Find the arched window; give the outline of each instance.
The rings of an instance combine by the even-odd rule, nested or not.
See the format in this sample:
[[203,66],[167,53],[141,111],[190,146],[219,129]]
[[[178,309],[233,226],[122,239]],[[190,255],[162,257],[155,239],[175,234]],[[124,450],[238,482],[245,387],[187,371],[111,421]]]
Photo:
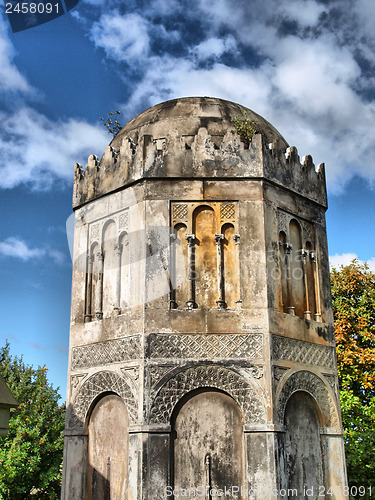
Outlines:
[[206,202],[201,204],[194,202],[171,202],[171,222],[172,232],[170,242],[169,272],[170,290],[170,309],[183,308],[191,309],[202,308],[233,309],[240,306],[241,302],[240,283],[240,270],[239,248],[240,236],[236,230],[238,226],[238,207],[236,202]]

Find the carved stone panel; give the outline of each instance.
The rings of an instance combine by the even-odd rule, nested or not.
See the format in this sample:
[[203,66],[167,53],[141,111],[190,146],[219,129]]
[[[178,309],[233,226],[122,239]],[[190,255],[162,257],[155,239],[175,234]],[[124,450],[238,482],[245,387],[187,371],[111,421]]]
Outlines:
[[152,334],[149,338],[149,354],[151,358],[193,358],[197,359],[216,358],[248,358],[246,359],[261,358],[263,355],[263,334],[210,334],[204,335],[196,334],[182,335]]
[[121,212],[118,217],[118,226],[120,230],[124,231],[128,231],[128,225],[129,211],[127,210],[122,212]]
[[79,374],[77,375],[72,375],[70,378],[70,399],[75,396],[80,385],[82,381],[82,379],[88,374]]
[[175,367],[176,366],[171,364],[169,365],[164,365],[160,366],[160,365],[149,366],[148,369],[149,375],[150,389],[154,388],[167,373],[172,371]]
[[149,417],[150,423],[169,423],[174,408],[176,404],[184,395],[193,390],[205,387],[215,388],[223,391],[232,396],[242,410],[244,417],[246,423],[261,423],[265,422],[266,414],[265,405],[255,386],[250,383],[234,371],[221,367],[209,365],[199,365],[185,370],[178,373],[167,381],[160,389],[152,403]]
[[101,393],[112,392],[120,396],[126,405],[129,415],[130,422],[134,424],[137,420],[137,399],[129,383],[122,377],[115,372],[107,371],[101,371],[93,375],[86,380],[81,387],[73,403],[73,409],[72,414],[69,420],[69,428],[79,428],[83,427],[88,411],[92,403]]
[[336,405],[329,393],[325,384],[316,374],[306,371],[299,371],[293,373],[286,381],[280,392],[277,403],[277,417],[280,424],[283,424],[285,410],[287,403],[292,394],[299,391],[304,391],[310,394],[316,401],[322,413],[324,421],[324,426],[329,427],[339,427],[339,421]]
[[109,341],[92,344],[84,346],[76,347],[72,349],[72,369],[85,368],[97,366],[104,366],[109,364],[121,362],[140,357],[140,337],[137,335]]
[[172,207],[172,219],[174,223],[181,221],[182,222],[187,222],[188,214],[188,205],[185,203],[174,203]]
[[335,368],[335,361],[334,348],[297,340],[272,335],[272,356],[274,360],[281,360],[292,361],[295,363],[320,366],[327,368]]

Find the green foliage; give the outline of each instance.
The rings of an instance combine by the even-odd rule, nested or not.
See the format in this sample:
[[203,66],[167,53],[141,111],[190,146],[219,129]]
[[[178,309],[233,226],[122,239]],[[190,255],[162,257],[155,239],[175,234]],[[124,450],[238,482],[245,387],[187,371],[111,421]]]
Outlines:
[[121,113],[120,111],[116,110],[114,113],[109,111],[107,120],[100,116],[100,120],[104,123],[103,124],[107,129],[109,134],[110,132],[114,136],[121,130],[122,126],[117,119],[117,118]]
[[375,306],[375,274],[370,271],[367,265],[354,260],[350,265],[332,270],[331,279],[335,325],[337,358],[340,383],[340,394],[349,485],[357,486],[375,486]]
[[232,121],[237,132],[241,140],[244,144],[245,148],[249,148],[251,142],[254,134],[257,133],[256,123],[255,120],[251,120],[247,113],[245,113],[241,116],[242,115],[236,115]]
[[63,436],[65,407],[58,404],[59,394],[48,382],[46,374],[47,370],[45,366],[37,369],[26,365],[21,358],[11,356],[8,342],[4,347],[0,348],[0,372],[19,404],[18,408],[11,410],[10,426],[8,436],[0,438],[0,498],[4,500],[49,499],[60,499],[63,444]]
[[364,404],[358,396],[354,395],[352,391],[342,389],[340,395],[340,399],[344,429],[344,435],[346,459],[348,474],[348,481],[350,486],[370,486],[375,487],[375,401],[374,397],[368,405]]

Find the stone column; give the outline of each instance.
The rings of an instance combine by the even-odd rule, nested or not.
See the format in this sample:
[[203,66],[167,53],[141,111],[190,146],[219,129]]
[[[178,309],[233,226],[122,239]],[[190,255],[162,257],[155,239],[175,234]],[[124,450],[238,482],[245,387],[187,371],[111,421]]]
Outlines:
[[97,254],[98,262],[98,275],[96,289],[95,305],[96,307],[95,315],[97,320],[102,319],[103,315],[102,307],[103,297],[103,268],[104,258],[102,252],[98,250]]
[[167,488],[172,486],[171,476],[170,455],[171,429],[170,425],[143,425],[138,428],[134,427],[130,432],[130,443],[133,449],[132,454],[135,458],[135,451],[140,448],[137,455],[142,457],[141,463],[138,464],[138,477],[136,481],[135,471],[130,471],[129,480],[129,494],[132,493],[132,498],[139,500],[164,500],[168,497],[167,492]]
[[301,249],[301,254],[303,266],[304,281],[305,295],[305,305],[304,318],[307,319],[311,319],[311,315],[309,301],[308,277],[307,274],[307,265],[306,261],[308,257],[308,253],[306,249]]
[[224,234],[215,234],[214,236],[216,244],[217,252],[217,276],[218,296],[218,300],[216,301],[218,309],[225,309],[224,292],[224,282],[222,257],[222,241],[224,238]]
[[276,459],[278,447],[278,438],[279,426],[272,424],[258,425],[244,425],[245,439],[245,447],[247,458],[247,465],[245,490],[244,498],[251,500],[262,500],[270,498],[279,500],[278,496],[272,495],[278,491],[278,476],[276,464]]
[[114,309],[117,314],[121,314],[121,263],[122,265],[121,259],[123,247],[120,243],[118,243],[114,245],[114,249],[116,257],[117,264],[116,285],[116,305]]
[[176,284],[177,278],[176,271],[177,273],[176,266],[176,247],[177,233],[170,233],[170,255],[169,264],[170,272],[169,276],[170,288],[170,296],[169,301],[170,309],[175,309],[179,306],[176,301]]
[[236,301],[237,308],[241,308],[242,304],[241,287],[241,271],[240,250],[240,236],[239,234],[235,234],[234,233],[233,238],[235,242],[236,252],[237,265],[238,273],[237,272],[238,280],[238,298]]
[[322,447],[325,451],[324,462],[325,486],[327,491],[330,487],[333,494],[329,496],[330,499],[335,500],[342,500],[350,498],[345,489],[347,485],[347,477],[345,459],[343,438],[341,433],[330,429],[323,428],[321,431],[321,437]]
[[295,313],[295,307],[291,304],[292,296],[292,281],[290,267],[290,257],[292,250],[292,244],[290,243],[286,243],[285,248],[285,258],[286,274],[287,286],[288,308],[287,306],[288,313],[294,315]]
[[316,312],[314,316],[315,321],[321,321],[321,312],[320,291],[319,275],[318,271],[317,266],[316,252],[311,250],[310,255],[310,256],[312,263],[314,279],[315,300],[316,304]]
[[93,262],[93,256],[91,253],[89,256],[88,254],[87,264],[86,287],[86,300],[85,311],[84,322],[90,322],[92,319],[92,284]]
[[[88,435],[82,430],[74,430],[66,429],[64,432],[64,470],[62,482],[61,500],[82,500],[86,498],[86,478],[88,447]],[[65,466],[69,463],[69,467]]]
[[195,298],[195,234],[187,234],[185,237],[188,242],[188,267],[189,265],[188,274],[188,278],[190,281],[190,297],[186,303],[188,309],[192,309],[196,307]]

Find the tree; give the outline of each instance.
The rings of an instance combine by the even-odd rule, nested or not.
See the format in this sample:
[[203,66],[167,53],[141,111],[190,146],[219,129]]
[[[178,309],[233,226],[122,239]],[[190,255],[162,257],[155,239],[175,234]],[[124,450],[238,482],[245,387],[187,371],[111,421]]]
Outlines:
[[[375,489],[375,274],[370,271],[367,265],[354,260],[350,265],[332,270],[331,279],[335,325],[338,371],[340,382],[340,396],[344,430],[344,435],[349,485],[360,486],[371,486]],[[361,498],[370,498],[369,495]]]
[[107,119],[100,117],[100,119],[103,123],[103,125],[107,128],[108,132],[109,133],[110,133],[114,136],[121,130],[122,126],[118,120],[117,121],[117,117],[121,114],[121,112],[117,110],[114,112],[109,112],[108,115],[109,115]]
[[47,370],[45,366],[36,369],[25,364],[22,358],[14,357],[10,354],[9,342],[4,347],[0,348],[0,373],[19,403],[18,407],[11,412],[9,432],[7,436],[0,439],[0,498],[4,500],[49,499],[60,499],[61,479],[61,471],[63,447],[63,435],[65,408],[58,404],[59,394],[49,383],[47,379]]

